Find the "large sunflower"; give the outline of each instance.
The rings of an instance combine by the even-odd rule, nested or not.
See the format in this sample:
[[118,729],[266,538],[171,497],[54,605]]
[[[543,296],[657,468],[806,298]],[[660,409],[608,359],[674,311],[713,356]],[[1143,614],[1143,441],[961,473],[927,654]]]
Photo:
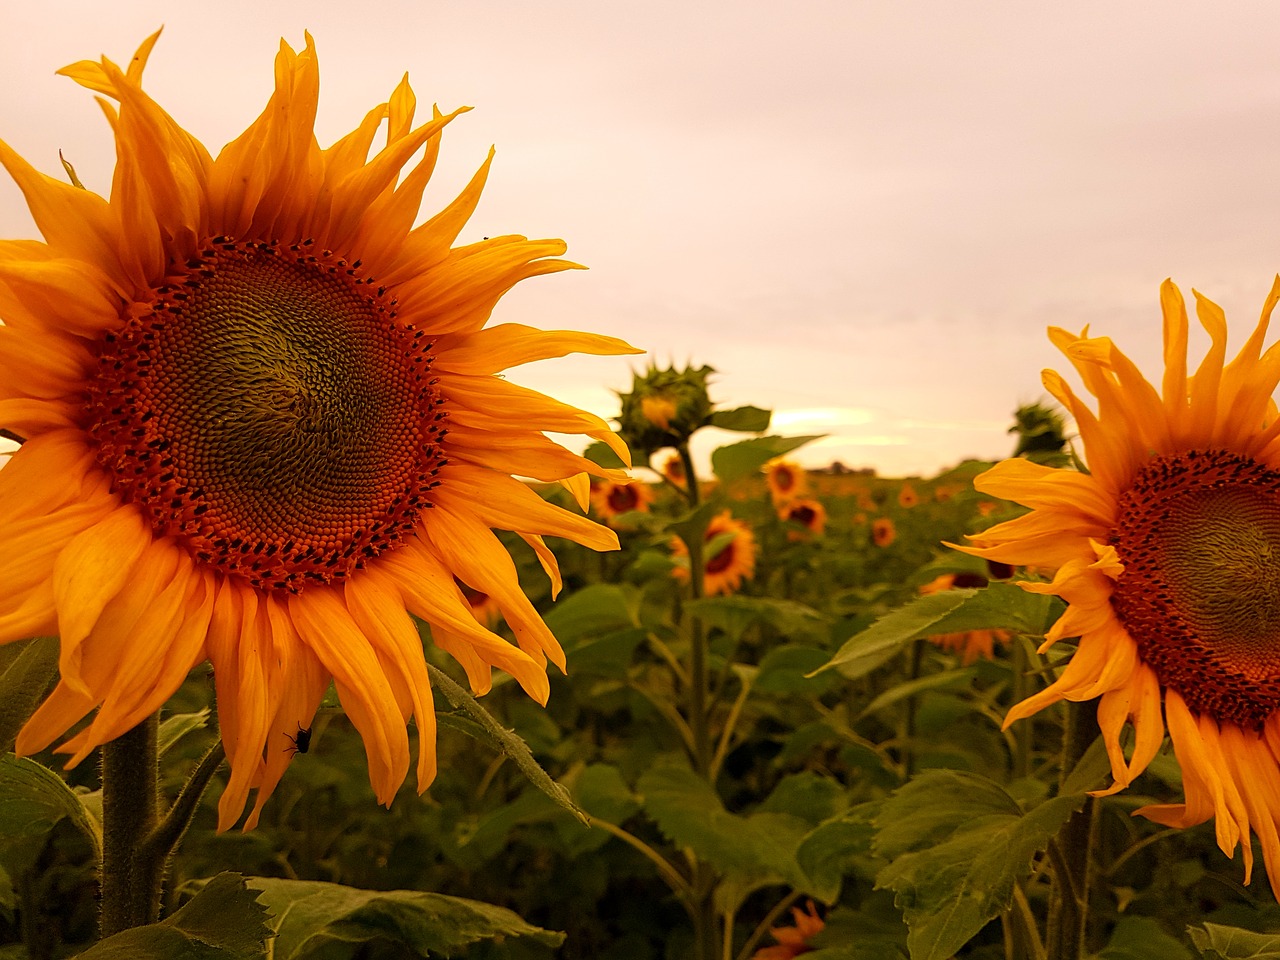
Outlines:
[[[1161,824],[1184,828],[1214,818],[1218,843],[1228,856],[1241,843],[1247,880],[1252,870],[1251,831],[1259,837],[1273,888],[1280,891],[1280,580],[1280,425],[1272,395],[1280,378],[1280,345],[1262,351],[1268,323],[1280,293],[1278,277],[1256,328],[1234,360],[1225,364],[1227,325],[1221,308],[1196,293],[1197,314],[1212,343],[1194,376],[1187,369],[1188,318],[1180,292],[1167,280],[1161,291],[1164,322],[1164,389],[1158,392],[1110,340],[1051,328],[1050,337],[1071,361],[1098,405],[1095,415],[1053,370],[1044,372],[1045,386],[1075,417],[1091,472],[1052,469],[1019,459],[1002,462],[975,480],[979,490],[1031,507],[1031,512],[979,534],[969,552],[1003,562],[1056,571],[1051,583],[1022,583],[1027,590],[1059,595],[1069,607],[1047,635],[1045,649],[1065,637],[1079,636],[1079,645],[1058,680],[1010,710],[1007,724],[1063,699],[1082,701],[1099,698],[1098,715],[1115,782],[1103,795],[1123,789],[1149,765],[1168,730],[1183,773],[1185,803],[1147,806],[1137,812]],[[1126,723],[1135,731],[1128,757],[1120,740]]]
[[[566,481],[584,472],[614,476],[548,440],[542,431],[587,434],[628,455],[602,420],[497,377],[504,367],[571,353],[636,353],[616,338],[485,323],[500,296],[522,278],[568,269],[562,241],[505,236],[451,248],[481,194],[489,160],[452,204],[419,227],[412,226],[450,113],[414,125],[415,97],[406,79],[349,134],[325,150],[313,135],[319,76],[312,40],[298,53],[283,43],[275,63],[276,89],[260,118],[214,158],[141,89],[142,72],[158,34],[145,41],[124,71],[106,58],[60,71],[98,94],[116,137],[117,163],[109,199],[40,173],[0,142],[0,160],[21,189],[45,241],[0,242],[0,427],[26,441],[0,473],[0,643],[55,632],[61,639],[60,683],[20,733],[18,752],[40,751],[96,709],[92,722],[60,747],[75,762],[159,709],[197,662],[211,660],[231,779],[220,801],[220,829],[235,823],[256,786],[252,825],[289,761],[285,735],[307,727],[331,679],[368,752],[370,777],[379,801],[389,802],[409,769],[408,717],[419,726],[417,786],[424,790],[435,774],[434,715],[421,643],[407,609],[430,624],[435,642],[461,661],[476,692],[488,689],[492,665],[509,672],[532,697],[546,702],[546,659],[563,666],[562,650],[518,586],[513,563],[491,528],[512,529],[532,545],[558,589],[558,572],[542,537],[563,536],[600,550],[617,547],[614,533],[546,503],[510,474]],[[518,643],[511,645],[477,623],[457,582],[495,598]]]

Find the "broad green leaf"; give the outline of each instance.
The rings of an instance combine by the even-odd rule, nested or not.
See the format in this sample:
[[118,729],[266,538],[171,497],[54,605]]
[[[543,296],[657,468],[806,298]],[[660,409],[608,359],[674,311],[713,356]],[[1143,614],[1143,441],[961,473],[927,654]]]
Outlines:
[[208,726],[209,708],[205,707],[199,711],[192,713],[175,714],[164,719],[160,725],[157,746],[159,756],[163,756],[183,737],[190,733]]
[[12,749],[19,730],[34,711],[57,675],[59,648],[57,637],[41,637],[13,647],[21,649],[9,659],[0,677],[0,753],[6,753]]
[[918,775],[883,802],[875,821],[874,853],[891,862],[876,875],[877,887],[893,888],[910,930],[908,943],[913,960],[946,960],[1010,904],[1015,883],[1029,873],[1033,855],[1044,848],[1084,799],[1082,795],[1066,795],[1047,800],[1026,813],[998,784],[975,774],[951,770],[932,770]]
[[711,426],[731,431],[761,433],[768,429],[772,415],[772,411],[748,405],[729,410],[714,411],[709,422]]
[[454,708],[461,710],[484,731],[489,741],[514,762],[529,782],[563,808],[585,823],[586,816],[576,805],[565,788],[550,777],[533,756],[526,742],[513,731],[504,727],[465,690],[443,671],[428,662],[427,667],[433,687],[440,691]]
[[726,484],[738,479],[758,473],[767,462],[821,437],[820,435],[797,437],[770,436],[742,441],[718,448],[712,454],[712,469],[718,479]]
[[100,941],[78,956],[90,960],[255,960],[267,957],[267,940],[271,937],[266,908],[260,903],[257,891],[246,886],[245,878],[237,874],[221,873],[204,884],[192,898],[170,917],[158,923],[134,928]]
[[610,469],[624,469],[628,467],[611,447],[603,441],[596,441],[587,446],[582,455],[588,460],[602,467]]
[[1154,918],[1139,916],[1123,916],[1119,920],[1109,939],[1107,946],[1096,955],[1096,960],[1194,960],[1195,954],[1180,940],[1172,935]]
[[802,818],[813,826],[839,814],[848,805],[847,790],[835,780],[809,771],[784,776],[758,809],[762,812],[781,812]]
[[891,686],[872,700],[861,712],[858,719],[861,719],[902,700],[929,691],[939,689],[952,689],[966,687],[978,672],[975,668],[963,668],[928,675]]
[[625,587],[603,584],[594,584],[572,593],[556,603],[544,618],[556,637],[567,650],[572,650],[577,643],[598,638],[605,634],[638,625],[631,605],[631,593]]
[[939,634],[989,628],[1006,628],[1018,633],[1037,634],[1043,631],[1052,599],[1044,595],[1029,593],[1012,584],[993,583],[982,589],[958,589],[920,597],[880,618],[871,626],[849,639],[822,669],[835,669],[848,678],[861,677],[883,664],[907,643],[917,639]]
[[830,618],[802,603],[784,599],[733,595],[718,597],[703,598],[686,603],[685,608],[708,626],[722,630],[734,640],[739,640],[747,628],[756,623],[768,624],[780,634],[790,637],[805,636],[817,638],[826,638],[830,631]]
[[573,792],[576,800],[590,815],[614,824],[620,824],[639,811],[641,805],[638,799],[628,786],[617,768],[606,764],[593,764],[583,769],[574,786]]
[[260,901],[273,913],[277,937],[273,946],[273,960],[346,960],[365,955],[366,945],[374,941],[396,944],[417,955],[456,956],[475,943],[524,937],[553,948],[561,945],[564,935],[533,926],[508,909],[486,903],[434,893],[404,890],[370,891],[329,883],[255,877],[249,880],[251,888],[261,892]]
[[753,689],[758,692],[777,695],[802,694],[809,696],[818,696],[844,681],[834,673],[812,675],[829,659],[829,652],[823,648],[793,644],[784,644],[771,648],[759,662],[757,675]]
[[859,805],[815,827],[803,840],[797,850],[797,861],[811,881],[816,896],[827,902],[833,902],[838,898],[844,876],[854,872],[855,863],[869,855],[874,834],[873,819],[879,808],[879,802],[867,802]]
[[1280,960],[1280,933],[1257,933],[1243,929],[1205,922],[1199,926],[1188,927],[1187,932],[1196,948],[1205,960]]
[[770,883],[783,882],[810,893],[808,879],[795,861],[795,850],[811,826],[800,818],[776,812],[761,812],[745,817],[728,812],[709,783],[686,766],[669,760],[656,763],[642,775],[637,786],[643,798],[644,810],[672,842],[690,848],[698,858],[718,868],[729,882],[731,904],[751,889]]
[[87,812],[76,793],[55,773],[34,761],[9,755],[0,758],[0,859],[14,876],[26,873],[43,847],[47,834],[60,820],[67,819],[88,838],[98,859],[101,855],[101,827]]

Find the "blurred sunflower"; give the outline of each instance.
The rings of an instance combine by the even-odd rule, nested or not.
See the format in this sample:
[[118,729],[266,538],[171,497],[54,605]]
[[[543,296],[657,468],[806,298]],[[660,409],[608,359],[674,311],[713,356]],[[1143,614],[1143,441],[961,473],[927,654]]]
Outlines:
[[678,453],[672,453],[667,456],[662,464],[661,473],[666,480],[679,489],[683,490],[686,485],[686,475],[683,461]]
[[889,546],[896,540],[896,526],[891,518],[883,517],[875,519],[872,523],[872,541],[878,547],[884,548]]
[[647,484],[637,481],[619,483],[607,480],[601,480],[592,486],[590,496],[592,505],[601,518],[609,522],[622,515],[633,511],[648,512],[654,497]]
[[919,497],[913,485],[909,483],[903,483],[898,492],[898,503],[902,508],[909,509],[914,507],[919,504]]
[[[960,655],[964,666],[968,666],[980,658],[990,660],[994,658],[995,643],[1007,643],[1012,635],[1009,631],[1001,629],[976,629],[965,631],[928,636],[928,641],[942,648]],[[954,589],[979,588],[987,585],[988,579],[977,573],[942,574],[918,588],[921,595],[930,595]]]
[[[756,544],[754,536],[746,524],[733,518],[729,511],[725,510],[713,517],[708,525],[704,539],[710,554],[704,558],[704,593],[707,597],[736,592],[744,579],[753,577],[756,558]],[[685,564],[674,567],[672,573],[678,580],[687,580],[689,576],[687,561],[688,553],[686,545],[678,537],[671,541],[672,556],[685,559]]]
[[794,461],[783,459],[775,459],[765,465],[766,480],[773,504],[777,507],[807,490],[807,474],[803,467]]
[[[1098,719],[1109,754],[1114,783],[1102,796],[1124,789],[1146,768],[1162,744],[1166,724],[1183,773],[1185,803],[1145,806],[1136,812],[1167,826],[1188,827],[1214,818],[1218,844],[1228,856],[1242,846],[1247,882],[1252,866],[1251,832],[1259,837],[1273,889],[1280,893],[1280,632],[1280,495],[1280,423],[1272,396],[1280,377],[1280,345],[1262,351],[1269,320],[1280,294],[1278,277],[1258,324],[1235,359],[1225,364],[1227,323],[1219,307],[1196,293],[1197,316],[1209,335],[1210,348],[1194,375],[1187,374],[1188,317],[1180,291],[1167,280],[1161,290],[1164,333],[1163,391],[1157,391],[1111,341],[1052,328],[1049,337],[1070,360],[1097,403],[1096,415],[1053,370],[1044,372],[1044,383],[1076,420],[1091,472],[1084,474],[1016,459],[1001,462],[976,480],[979,490],[1031,507],[1031,512],[978,534],[968,552],[1009,564],[1032,565],[1056,571],[1052,583],[1022,583],[1027,590],[1061,596],[1069,607],[1046,636],[1045,649],[1065,637],[1079,636],[1079,644],[1058,681],[1011,709],[1006,725],[1064,699],[1084,701],[1099,697]],[[1124,725],[1134,727],[1131,755],[1121,746]]]
[[778,944],[762,948],[753,953],[750,960],[791,960],[795,957],[815,950],[809,941],[825,928],[824,920],[818,915],[814,902],[809,899],[804,910],[798,907],[792,907],[791,912],[796,925],[792,927],[773,927],[769,932]]
[[[489,160],[455,201],[421,226],[412,227],[450,113],[414,125],[416,99],[406,79],[348,135],[322,151],[313,133],[320,77],[311,37],[300,53],[282,43],[275,64],[275,90],[261,116],[215,158],[142,90],[141,76],[158,34],[146,40],[124,70],[109,60],[77,62],[60,72],[97,93],[115,133],[118,159],[110,199],[41,174],[1,143],[0,160],[21,189],[45,241],[0,242],[0,427],[26,440],[0,474],[0,643],[53,632],[61,635],[60,682],[19,734],[18,753],[38,752],[96,709],[92,722],[59,747],[73,764],[159,709],[197,662],[211,660],[230,778],[219,805],[219,829],[235,823],[256,786],[250,828],[288,763],[284,736],[307,727],[331,680],[365,744],[376,798],[389,804],[409,767],[408,717],[420,727],[416,786],[424,790],[435,774],[435,714],[419,635],[405,608],[431,624],[435,642],[461,661],[476,692],[488,689],[492,665],[507,670],[538,701],[547,698],[546,659],[563,665],[561,649],[519,587],[513,562],[490,528],[512,529],[534,547],[558,590],[559,575],[543,536],[563,536],[600,550],[617,547],[612,531],[546,504],[511,472],[550,481],[605,471],[547,439],[542,431],[586,434],[628,454],[602,420],[497,377],[502,368],[571,352],[636,353],[616,338],[485,323],[500,296],[522,278],[569,269],[562,241],[506,236],[450,248],[481,195]],[[496,600],[520,646],[511,645],[478,624],[454,578]],[[387,141],[369,156],[383,123]]]
[[778,509],[778,516],[783,522],[804,528],[788,530],[788,538],[792,540],[800,540],[823,535],[827,518],[827,511],[822,503],[814,499],[800,498],[781,505]]

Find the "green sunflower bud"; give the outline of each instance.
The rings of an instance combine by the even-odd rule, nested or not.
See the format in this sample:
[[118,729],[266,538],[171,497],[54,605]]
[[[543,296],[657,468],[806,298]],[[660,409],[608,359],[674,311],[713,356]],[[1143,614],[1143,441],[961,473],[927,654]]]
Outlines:
[[619,395],[621,402],[620,425],[619,432],[632,451],[646,459],[662,447],[682,447],[694,432],[709,422],[712,414],[712,405],[707,390],[707,377],[715,371],[708,366],[679,371],[672,367],[662,371],[652,365],[646,373],[634,373],[632,392]]

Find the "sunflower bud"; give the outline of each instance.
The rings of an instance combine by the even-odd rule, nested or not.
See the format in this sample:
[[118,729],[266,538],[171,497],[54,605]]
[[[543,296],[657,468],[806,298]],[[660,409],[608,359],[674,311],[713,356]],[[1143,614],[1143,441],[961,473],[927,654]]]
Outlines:
[[663,371],[652,365],[646,374],[633,374],[633,390],[629,393],[621,394],[620,433],[632,451],[646,458],[662,447],[679,447],[685,444],[693,433],[711,420],[712,406],[707,390],[707,377],[714,372],[708,365],[698,369],[690,367],[678,372],[673,366]]

